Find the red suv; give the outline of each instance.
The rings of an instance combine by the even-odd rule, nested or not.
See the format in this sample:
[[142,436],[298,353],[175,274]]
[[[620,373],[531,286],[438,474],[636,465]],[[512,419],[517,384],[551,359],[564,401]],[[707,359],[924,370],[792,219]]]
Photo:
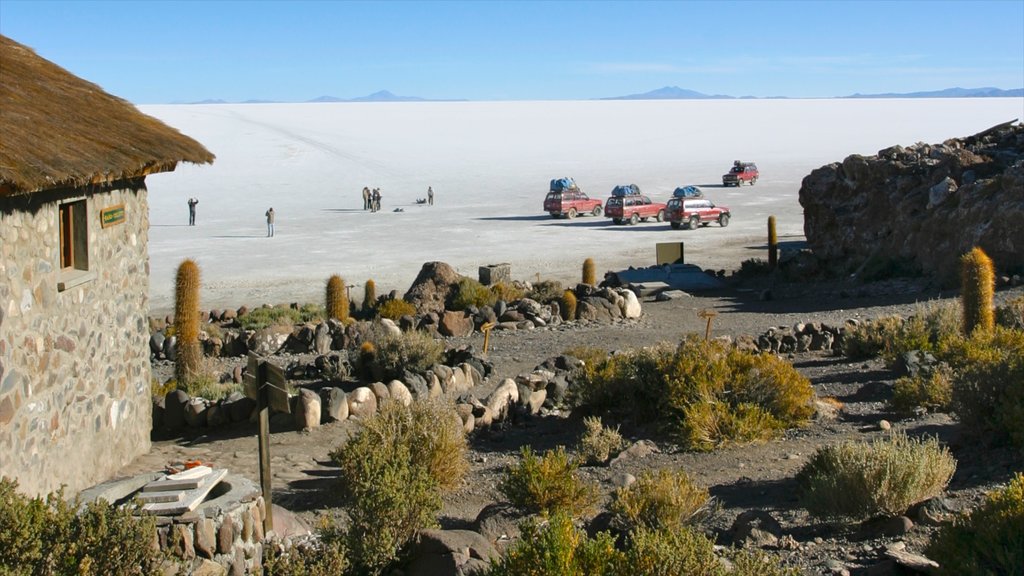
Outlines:
[[743,162],[736,160],[729,173],[722,175],[722,180],[723,186],[741,186],[745,181],[752,185],[756,184],[759,174],[756,164],[751,162]]
[[695,229],[700,226],[705,226],[716,221],[722,228],[728,225],[731,214],[729,208],[722,206],[717,206],[708,199],[697,199],[671,198],[667,205],[667,217],[673,229],[679,229],[684,222],[689,229]]
[[629,224],[635,224],[641,220],[646,222],[649,218],[653,217],[659,222],[664,221],[666,212],[666,204],[658,202],[652,202],[650,198],[641,194],[614,196],[607,199],[605,203],[605,215],[611,218],[615,224],[620,224],[627,220]]
[[595,216],[601,216],[603,211],[601,200],[589,198],[586,194],[578,189],[568,189],[566,190],[548,192],[544,202],[544,210],[555,218],[565,216],[570,219],[574,218],[579,214],[591,214]]

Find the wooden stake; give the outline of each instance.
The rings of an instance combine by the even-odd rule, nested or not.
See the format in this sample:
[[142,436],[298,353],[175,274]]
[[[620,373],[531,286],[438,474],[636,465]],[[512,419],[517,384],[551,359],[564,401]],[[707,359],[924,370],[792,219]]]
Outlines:
[[707,322],[706,328],[705,341],[709,340],[712,322],[712,320],[718,313],[713,310],[707,309],[699,312],[698,316],[702,318],[706,318]]
[[493,322],[488,322],[481,325],[481,330],[484,334],[483,354],[487,354],[489,343],[489,336],[492,330],[495,325]]
[[272,502],[272,489],[269,447],[269,404],[267,382],[267,363],[259,360],[257,371],[257,382],[258,398],[257,403],[259,427],[259,463],[261,488],[265,506],[265,513],[263,518],[264,528],[264,533],[273,529]]

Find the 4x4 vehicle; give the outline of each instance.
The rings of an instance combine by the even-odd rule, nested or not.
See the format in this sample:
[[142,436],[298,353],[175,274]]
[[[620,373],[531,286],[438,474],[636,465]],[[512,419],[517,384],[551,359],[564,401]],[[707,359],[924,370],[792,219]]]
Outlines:
[[571,219],[580,214],[591,214],[595,216],[600,216],[603,210],[601,200],[590,198],[580,190],[572,178],[552,179],[550,186],[550,190],[544,201],[544,209],[553,217],[557,218],[563,216]]
[[563,216],[571,219],[580,214],[590,214],[601,217],[603,210],[601,199],[591,199],[579,189],[558,192],[554,191],[548,193],[544,202],[544,209],[553,217],[557,218]]
[[652,216],[659,222],[664,221],[666,212],[666,204],[652,201],[649,197],[641,194],[630,194],[632,195],[612,196],[605,201],[605,215],[611,218],[616,225],[625,222],[635,224],[640,221],[648,221]]
[[736,160],[728,173],[722,176],[722,180],[723,186],[741,186],[745,181],[752,185],[756,184],[759,174],[756,164],[751,162],[743,162]]
[[666,213],[672,229],[678,229],[685,223],[689,229],[695,229],[700,226],[705,226],[713,222],[717,222],[723,227],[728,225],[731,214],[729,208],[724,206],[717,206],[711,201],[707,199],[695,199],[673,198],[668,201]]

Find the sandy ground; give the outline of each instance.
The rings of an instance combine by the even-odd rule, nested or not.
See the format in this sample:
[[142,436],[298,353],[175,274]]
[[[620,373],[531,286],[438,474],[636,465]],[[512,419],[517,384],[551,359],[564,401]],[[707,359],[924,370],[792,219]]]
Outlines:
[[[282,104],[141,106],[143,110],[197,139],[218,156],[213,166],[182,166],[174,173],[149,176],[150,220],[151,309],[156,315],[172,310],[174,269],[184,258],[196,258],[203,271],[202,303],[206,308],[320,300],[324,279],[337,272],[357,286],[373,277],[381,291],[407,289],[423,262],[442,259],[473,278],[481,265],[510,262],[514,278],[573,280],[584,257],[594,257],[600,271],[654,264],[656,242],[684,240],[688,261],[706,268],[733,269],[749,257],[762,257],[767,216],[776,215],[781,240],[799,244],[803,225],[798,195],[801,179],[813,169],[855,153],[869,155],[891,145],[941,141],[971,134],[1024,114],[1024,99],[490,102]],[[635,183],[655,200],[665,201],[677,185],[700,184],[710,199],[733,209],[730,227],[673,231],[666,223],[614,227],[607,218],[551,219],[541,210],[549,179],[571,175],[589,195],[604,198],[616,184]],[[720,176],[736,159],[758,162],[762,177],[754,187],[720,188]],[[383,210],[375,215],[362,211],[360,193],[364,185],[383,189]],[[267,239],[264,212],[272,205],[277,215],[275,238]],[[187,227],[187,198],[199,198],[196,227]],[[437,193],[435,207],[419,206],[414,200],[425,197],[428,185]]]

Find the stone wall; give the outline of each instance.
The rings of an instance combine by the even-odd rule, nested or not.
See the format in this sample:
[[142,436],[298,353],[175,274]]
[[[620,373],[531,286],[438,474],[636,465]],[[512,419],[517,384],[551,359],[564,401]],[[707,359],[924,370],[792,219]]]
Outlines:
[[[65,484],[71,494],[105,479],[150,447],[151,417],[151,372],[148,355],[148,206],[145,185],[141,179],[110,187],[70,190],[0,199],[0,474],[15,478],[25,494],[44,494]],[[89,272],[73,286],[59,291],[58,284],[69,279],[60,269],[59,202],[76,197],[86,198]],[[125,221],[105,228],[101,227],[100,210],[124,204]]]

